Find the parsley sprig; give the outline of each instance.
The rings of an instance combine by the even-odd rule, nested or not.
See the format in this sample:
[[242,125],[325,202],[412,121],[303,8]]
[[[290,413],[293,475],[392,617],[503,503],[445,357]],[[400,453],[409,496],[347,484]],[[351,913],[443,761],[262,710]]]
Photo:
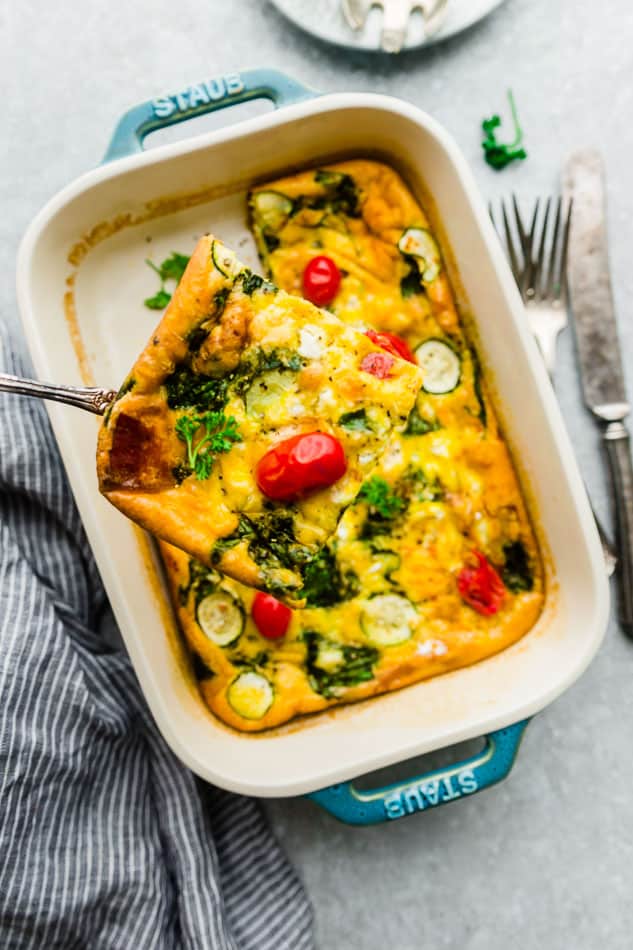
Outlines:
[[236,420],[233,416],[227,418],[223,412],[209,411],[199,414],[184,414],[176,420],[175,429],[178,438],[187,444],[187,463],[190,470],[200,480],[208,480],[218,453],[227,453],[234,443],[242,440]]
[[384,479],[378,476],[371,476],[360,488],[356,500],[365,502],[370,508],[375,510],[382,518],[389,519],[394,518],[403,511],[406,506],[405,500],[395,493]]
[[482,142],[485,160],[494,170],[501,170],[513,161],[526,159],[527,153],[522,146],[523,138],[523,132],[519,122],[514,97],[510,89],[508,95],[515,133],[514,141],[505,144],[497,141],[497,131],[502,123],[500,116],[496,114],[482,122],[482,128],[485,136]]
[[161,283],[160,288],[154,296],[145,299],[144,304],[148,309],[161,310],[165,308],[170,301],[172,294],[165,289],[165,282],[169,280],[173,281],[177,284],[182,277],[190,258],[177,252],[173,252],[170,256],[164,259],[158,266],[146,258],[146,264],[159,276]]

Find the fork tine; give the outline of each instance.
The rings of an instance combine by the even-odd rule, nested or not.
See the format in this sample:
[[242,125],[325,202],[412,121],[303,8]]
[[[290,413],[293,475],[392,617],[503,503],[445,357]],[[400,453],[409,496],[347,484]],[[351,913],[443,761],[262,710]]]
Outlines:
[[573,197],[569,202],[563,233],[562,247],[561,252],[558,276],[558,299],[566,299],[567,283],[567,260],[569,237],[573,206]]
[[527,240],[527,233],[526,233],[518,203],[515,193],[512,193],[512,202],[516,224],[522,248],[525,253],[525,249]]
[[535,204],[529,232],[527,236],[524,251],[524,258],[525,262],[523,272],[521,278],[520,289],[523,296],[532,296],[534,289],[534,262],[532,256],[536,230],[540,201],[537,197]]
[[548,272],[544,287],[544,298],[550,298],[557,297],[560,284],[556,285],[555,279],[557,268],[557,256],[559,252],[559,237],[562,203],[562,199],[560,196],[556,203],[556,213],[550,251]]
[[365,23],[370,7],[366,0],[342,0],[342,11],[349,25],[352,29],[357,31],[362,29]]
[[551,198],[547,198],[542,225],[541,241],[540,240],[537,258],[535,263],[533,280],[534,296],[538,299],[543,299],[543,279],[545,255],[545,249],[551,203]]
[[511,231],[506,208],[505,202],[502,198],[501,206],[504,229],[511,269],[517,284],[521,275],[521,268],[517,256],[513,236]]

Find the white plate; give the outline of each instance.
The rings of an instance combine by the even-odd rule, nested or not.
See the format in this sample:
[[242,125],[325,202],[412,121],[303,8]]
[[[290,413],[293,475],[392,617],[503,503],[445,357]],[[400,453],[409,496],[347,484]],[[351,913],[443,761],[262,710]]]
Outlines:
[[[364,27],[360,32],[352,30],[345,19],[341,9],[341,0],[270,0],[294,24],[321,40],[352,49],[370,51],[379,51],[382,20],[382,11],[376,8],[370,11]],[[412,13],[404,49],[409,50],[437,43],[461,32],[489,14],[505,0],[449,0],[440,28],[431,36],[425,38],[422,14],[417,12]]]
[[[98,494],[95,470],[96,418],[68,407],[49,403],[49,413],[85,527],[132,662],[155,719],[170,746],[191,769],[214,784],[251,795],[282,796],[307,792],[512,724],[544,708],[582,673],[601,643],[608,616],[608,589],[596,530],[556,400],[525,318],[516,286],[472,176],[455,143],[431,117],[406,103],[376,95],[343,94],[318,97],[227,128],[113,162],[86,174],[51,200],[30,226],[21,246],[18,263],[18,300],[33,359],[39,378],[81,384],[82,375],[62,301],[74,279],[78,329],[86,347],[86,363],[98,384],[118,385],[154,327],[155,316],[144,310],[141,300],[155,289],[154,277],[143,261],[150,250],[157,259],[173,250],[187,251],[202,231],[215,230],[249,262],[256,260],[245,221],[245,191],[250,183],[346,155],[379,155],[401,171],[417,195],[433,194],[443,247],[460,263],[461,310],[475,314],[484,366],[498,395],[498,407],[524,480],[546,558],[549,585],[544,613],[532,631],[510,649],[477,665],[364,702],[311,717],[256,737],[232,732],[209,713],[190,679],[183,675],[183,653],[166,600],[139,545],[139,531]],[[161,198],[198,192],[200,201],[179,211],[161,205]],[[69,249],[86,233],[99,243],[69,262]],[[122,227],[112,236],[101,224],[115,219]],[[140,224],[132,221],[150,207],[154,216]]]

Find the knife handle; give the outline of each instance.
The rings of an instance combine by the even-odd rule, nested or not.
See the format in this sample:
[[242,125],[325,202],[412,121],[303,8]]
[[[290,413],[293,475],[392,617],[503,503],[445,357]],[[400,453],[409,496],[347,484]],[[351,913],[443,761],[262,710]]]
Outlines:
[[604,437],[611,475],[616,528],[616,536],[618,552],[618,565],[616,573],[618,589],[618,614],[621,627],[628,636],[633,638],[633,465],[631,460],[629,432],[621,421],[609,423],[604,431]]

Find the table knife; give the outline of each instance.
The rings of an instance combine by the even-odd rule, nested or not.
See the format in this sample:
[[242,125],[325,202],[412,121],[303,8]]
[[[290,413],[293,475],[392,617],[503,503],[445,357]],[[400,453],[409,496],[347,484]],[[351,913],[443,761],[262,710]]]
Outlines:
[[573,153],[566,162],[563,177],[563,189],[567,198],[574,202],[569,238],[567,277],[584,397],[587,406],[603,427],[603,434],[609,466],[619,554],[616,578],[618,589],[618,611],[620,624],[627,635],[633,638],[633,466],[631,461],[629,433],[624,422],[630,408],[626,395],[609,268],[606,214],[604,165],[599,151],[586,149]]

